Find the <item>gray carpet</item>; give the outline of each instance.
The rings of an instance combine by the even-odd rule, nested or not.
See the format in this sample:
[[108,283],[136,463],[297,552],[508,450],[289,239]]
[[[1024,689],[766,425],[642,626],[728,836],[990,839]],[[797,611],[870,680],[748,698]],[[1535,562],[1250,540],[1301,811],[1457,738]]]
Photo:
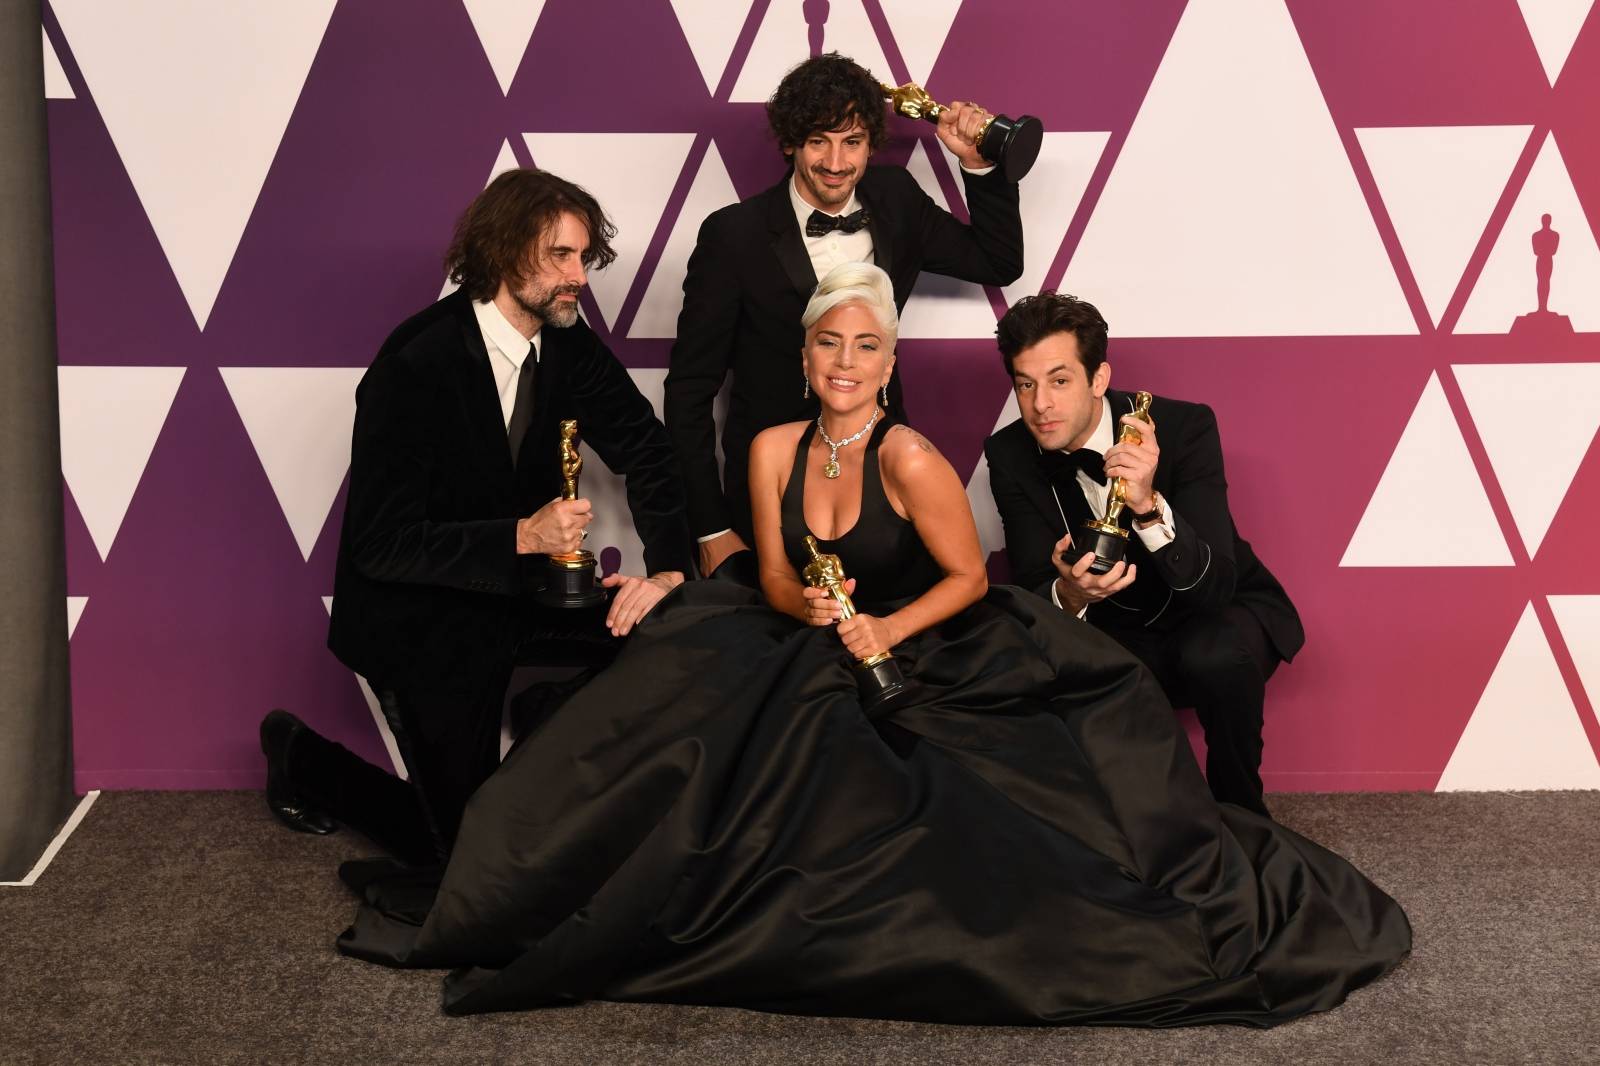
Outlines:
[[339,957],[332,941],[353,913],[353,902],[334,876],[339,860],[372,851],[347,833],[321,839],[291,834],[271,822],[258,793],[118,793],[103,796],[36,887],[0,889],[0,1064],[41,1063],[792,1063],[1250,1063],[1594,1063],[1600,1054],[1600,793],[1282,795],[1271,798],[1280,820],[1352,859],[1405,906],[1416,928],[1416,953],[1397,972],[1333,1011],[1266,1032],[1222,1027],[1173,1031],[975,1028],[778,1016],[736,1010],[595,1003],[575,1008],[459,1019],[438,1012],[439,973],[392,971]]

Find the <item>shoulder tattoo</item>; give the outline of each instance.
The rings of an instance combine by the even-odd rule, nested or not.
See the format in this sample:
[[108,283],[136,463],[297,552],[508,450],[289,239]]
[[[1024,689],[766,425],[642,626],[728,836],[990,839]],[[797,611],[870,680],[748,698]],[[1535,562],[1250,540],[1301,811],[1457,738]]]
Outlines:
[[894,428],[903,431],[904,435],[908,436],[911,444],[923,451],[931,454],[935,452],[933,445],[919,433],[908,426],[902,424]]

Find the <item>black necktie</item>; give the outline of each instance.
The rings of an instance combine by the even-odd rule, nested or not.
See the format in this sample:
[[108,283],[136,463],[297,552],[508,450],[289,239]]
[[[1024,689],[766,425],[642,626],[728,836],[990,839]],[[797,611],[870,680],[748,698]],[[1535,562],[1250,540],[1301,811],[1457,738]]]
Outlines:
[[523,360],[517,380],[515,401],[508,425],[508,440],[513,467],[516,467],[522,446],[533,419],[533,389],[536,364],[536,351],[530,343],[530,350]]
[[814,210],[807,220],[805,231],[808,237],[821,237],[836,229],[845,234],[853,234],[863,228],[871,220],[866,208],[862,208],[848,215],[838,216],[827,214],[819,210]]

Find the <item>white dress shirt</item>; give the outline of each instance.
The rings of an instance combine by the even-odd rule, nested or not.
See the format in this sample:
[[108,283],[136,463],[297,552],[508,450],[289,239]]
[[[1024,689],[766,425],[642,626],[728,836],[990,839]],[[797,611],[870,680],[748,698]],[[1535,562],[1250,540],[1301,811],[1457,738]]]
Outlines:
[[[847,205],[837,211],[813,208],[800,194],[797,176],[792,176],[789,186],[789,194],[803,240],[819,281],[834,268],[845,262],[874,262],[874,249],[870,231],[866,226],[851,235],[835,230],[820,237],[806,237],[806,224],[814,209],[835,217],[843,217],[861,209],[861,205],[853,190]],[[993,170],[993,166],[970,170],[962,164],[962,170],[974,176],[982,176]]]
[[475,301],[473,307],[487,351],[502,409],[503,416],[508,429],[516,401],[517,382],[524,362],[531,353],[537,365],[540,335],[536,333],[531,341],[523,336],[492,301]]
[[806,236],[806,224],[814,209],[835,217],[847,216],[861,209],[861,205],[853,190],[850,199],[842,209],[835,211],[815,209],[802,198],[797,185],[798,177],[793,175],[789,184],[789,193],[803,242],[812,263],[815,275],[819,281],[834,268],[846,262],[874,262],[874,249],[870,229],[865,226],[850,235],[836,229],[820,237]]
[[[1163,498],[1159,497],[1163,514],[1162,521],[1147,528],[1141,528],[1135,523],[1132,530],[1150,553],[1158,552],[1176,539],[1174,513],[1169,503]],[[1112,413],[1109,399],[1103,396],[1100,416],[1095,429],[1083,446],[1103,455],[1116,443],[1118,417]],[[1109,479],[1096,479],[1080,468],[1076,473],[1078,483],[1092,514],[1098,516],[1104,515],[1110,490]],[[1062,607],[1059,597],[1057,583],[1051,582],[1051,598],[1057,607]],[[1087,612],[1087,604],[1078,614],[1081,619]]]

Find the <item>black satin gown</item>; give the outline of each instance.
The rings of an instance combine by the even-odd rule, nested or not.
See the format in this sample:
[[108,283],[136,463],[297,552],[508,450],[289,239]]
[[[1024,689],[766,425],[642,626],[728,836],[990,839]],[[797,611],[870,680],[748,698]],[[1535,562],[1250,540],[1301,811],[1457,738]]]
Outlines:
[[[850,660],[832,628],[807,627],[732,584],[694,581],[661,602],[612,666],[545,720],[473,797],[431,912],[412,918],[372,886],[340,950],[389,965],[456,968],[444,981],[444,1010],[467,1014],[597,999],[725,1005],[793,1013],[994,1024],[1271,1025],[1332,1006],[1401,962],[1411,943],[1402,909],[1346,861],[1274,822],[1211,799],[1185,736],[1152,676],[1109,638],[1026,591],[996,586],[977,604],[894,649],[916,694],[875,719],[863,713]],[[891,510],[877,473],[882,426],[869,443],[860,521],[823,549],[840,555],[864,611],[925,590],[941,573],[910,525]],[[784,498],[784,545],[796,568],[804,565],[803,465],[796,465]]]

